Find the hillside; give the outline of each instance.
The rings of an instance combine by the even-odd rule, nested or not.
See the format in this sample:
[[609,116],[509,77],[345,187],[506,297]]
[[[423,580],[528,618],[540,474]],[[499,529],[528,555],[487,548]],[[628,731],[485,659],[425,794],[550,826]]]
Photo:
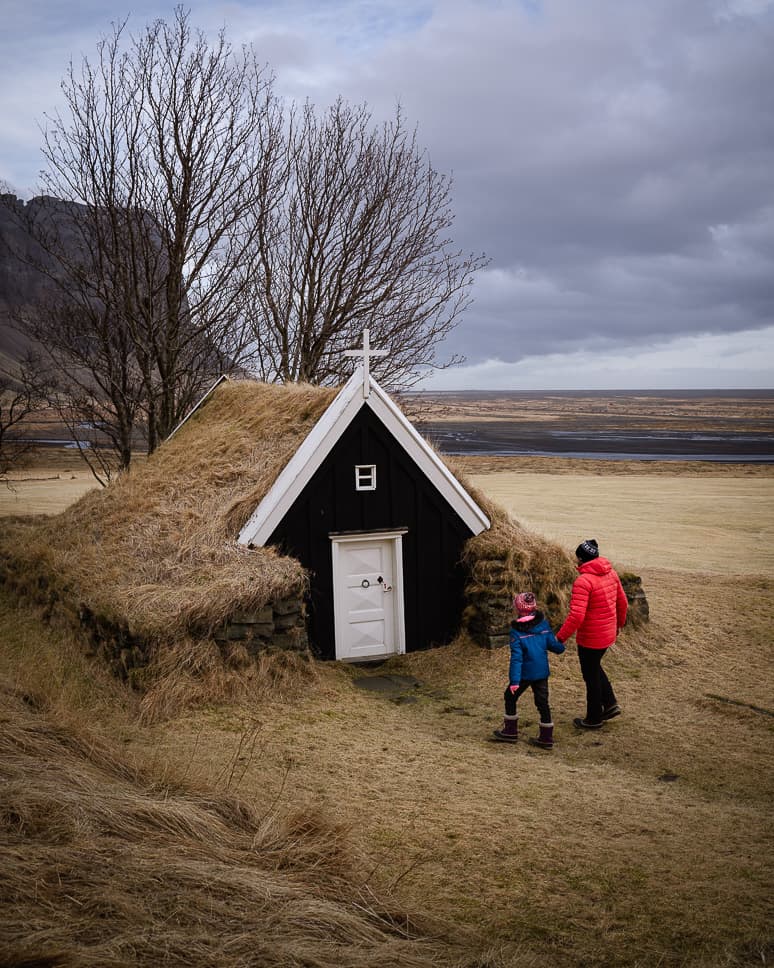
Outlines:
[[[402,678],[391,696],[360,688],[370,672],[330,664],[273,681],[259,702],[218,704],[150,728],[137,721],[137,698],[1,593],[0,616],[5,632],[0,664],[3,726],[0,756],[2,807],[0,891],[4,904],[4,965],[36,955],[35,965],[158,965],[162,951],[170,965],[466,965],[478,968],[643,968],[749,968],[771,960],[772,744],[770,630],[774,612],[772,577],[672,572],[662,568],[645,572],[656,619],[647,633],[625,634],[607,663],[625,713],[600,734],[578,734],[570,725],[583,697],[573,653],[554,661],[551,688],[558,742],[552,753],[486,742],[499,717],[505,656],[466,645],[403,657],[372,673]],[[755,604],[733,638],[709,631],[719,604],[753,593]],[[534,731],[537,718],[527,698],[521,716],[525,734]]]
[[35,219],[43,210],[59,223],[67,217],[68,203],[44,196],[37,197],[25,202],[13,195],[0,195],[0,364],[6,365],[23,358],[33,345],[13,327],[13,319],[18,312],[39,305],[52,289],[44,273],[35,267],[41,264],[53,265],[24,226],[25,219]]

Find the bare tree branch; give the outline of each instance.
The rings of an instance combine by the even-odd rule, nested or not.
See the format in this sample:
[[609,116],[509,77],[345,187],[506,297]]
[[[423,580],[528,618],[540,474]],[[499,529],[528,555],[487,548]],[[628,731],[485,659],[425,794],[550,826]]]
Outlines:
[[171,21],[156,20],[135,37],[120,22],[99,42],[95,58],[69,67],[62,85],[65,109],[49,118],[44,137],[44,195],[24,205],[10,195],[0,199],[36,243],[23,257],[46,282],[41,301],[16,311],[16,324],[39,349],[42,373],[51,385],[51,401],[100,481],[128,465],[138,445],[154,451],[219,373],[252,368],[264,379],[335,384],[347,378],[349,367],[344,351],[359,343],[363,328],[388,354],[373,364],[376,375],[392,389],[411,387],[423,369],[459,362],[438,357],[439,347],[468,304],[474,273],[487,263],[485,256],[463,253],[452,243],[451,179],[433,168],[398,108],[393,119],[377,126],[366,106],[350,106],[340,99],[320,116],[309,103],[285,111],[273,93],[273,79],[248,46],[234,51],[222,32],[212,43],[190,26],[188,13],[178,6]]
[[366,106],[351,107],[340,99],[320,118],[310,103],[291,112],[283,143],[281,173],[283,179],[278,204],[263,214],[257,240],[262,272],[256,277],[254,333],[264,379],[299,380],[328,384],[342,381],[348,373],[343,351],[356,343],[362,330],[369,327],[374,341],[391,352],[373,368],[381,380],[392,387],[412,385],[422,367],[451,365],[459,360],[438,360],[437,348],[467,305],[474,273],[488,262],[483,256],[465,255],[454,248],[448,232],[453,222],[450,179],[434,170],[417,144],[416,133],[407,130],[399,108],[393,120],[377,128]]
[[257,264],[256,197],[276,192],[274,172],[280,143],[281,113],[272,91],[273,81],[248,47],[235,52],[221,34],[212,45],[189,27],[188,14],[178,7],[171,24],[159,19],[136,38],[128,38],[123,23],[99,43],[94,65],[85,59],[78,70],[71,64],[62,86],[67,111],[50,118],[44,141],[44,190],[51,197],[72,200],[65,213],[50,205],[27,206],[26,223],[46,257],[38,266],[50,279],[52,296],[45,312],[27,315],[20,325],[46,349],[50,364],[61,376],[60,394],[72,392],[81,407],[89,392],[106,406],[103,423],[114,429],[120,466],[128,466],[137,433],[142,431],[151,452],[185,414],[214,375],[246,365],[252,350],[244,309]]

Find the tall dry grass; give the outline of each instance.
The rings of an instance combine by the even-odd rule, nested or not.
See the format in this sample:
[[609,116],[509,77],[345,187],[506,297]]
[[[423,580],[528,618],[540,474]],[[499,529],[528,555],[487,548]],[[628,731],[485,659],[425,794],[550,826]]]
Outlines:
[[70,630],[54,629],[41,620],[39,612],[20,604],[16,598],[0,588],[0,675],[7,689],[24,698],[30,706],[63,723],[71,723],[76,727],[87,725],[119,731],[136,719],[140,711],[139,696],[120,683],[101,662],[96,662],[85,654],[82,643]]
[[[142,767],[111,739],[78,722],[63,723],[54,713],[53,689],[40,702],[20,683],[0,680],[0,896],[1,913],[0,962],[3,966],[155,966],[159,965],[327,968],[368,964],[388,968],[474,964],[462,931],[449,940],[428,919],[416,918],[360,881],[347,828],[315,808],[286,813],[260,809],[227,793],[239,757],[225,764],[219,791],[185,781],[183,763]],[[497,964],[483,957],[475,964]]]
[[214,703],[242,703],[257,706],[269,696],[281,696],[290,700],[306,691],[314,690],[319,679],[318,667],[312,660],[309,652],[275,651],[253,656],[239,643],[230,643],[223,647],[210,640],[181,637],[156,651],[144,675],[146,685],[139,701],[141,721],[149,725],[181,714],[184,710],[208,706]]

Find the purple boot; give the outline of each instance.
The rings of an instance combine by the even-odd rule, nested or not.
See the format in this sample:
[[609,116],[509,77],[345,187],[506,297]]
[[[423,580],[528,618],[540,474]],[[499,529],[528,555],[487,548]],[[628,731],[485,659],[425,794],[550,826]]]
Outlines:
[[510,716],[506,714],[504,720],[502,729],[492,731],[495,741],[514,743],[517,742],[518,734],[518,715]]
[[553,733],[554,723],[539,723],[539,734],[537,738],[530,738],[530,744],[546,749],[553,749]]

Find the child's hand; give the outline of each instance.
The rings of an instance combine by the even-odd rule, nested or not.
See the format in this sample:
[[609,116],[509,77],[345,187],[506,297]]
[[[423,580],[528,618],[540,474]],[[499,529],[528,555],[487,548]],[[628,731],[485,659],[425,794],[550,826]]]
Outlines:
[[511,684],[509,687],[511,693],[514,694],[519,690],[519,683],[515,683],[517,684]]

